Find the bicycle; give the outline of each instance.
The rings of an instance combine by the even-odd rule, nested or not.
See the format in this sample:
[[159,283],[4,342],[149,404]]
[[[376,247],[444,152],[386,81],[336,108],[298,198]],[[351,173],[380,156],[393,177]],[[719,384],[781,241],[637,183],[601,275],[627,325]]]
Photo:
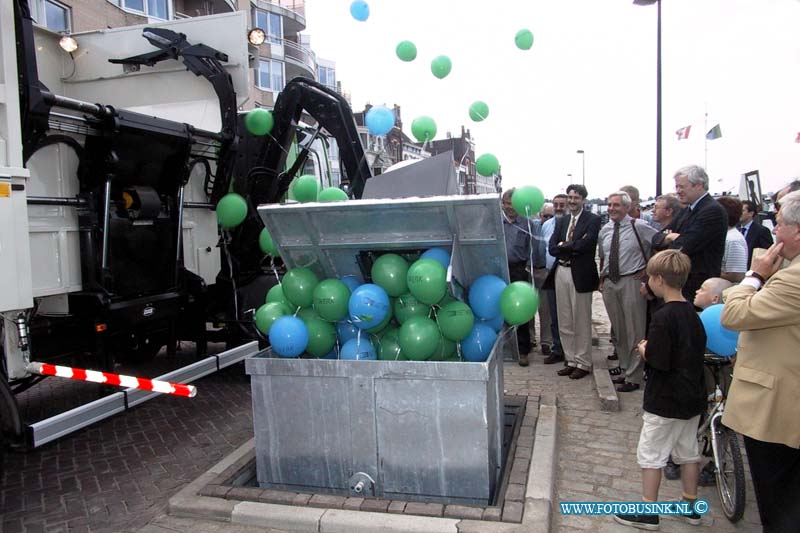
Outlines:
[[698,429],[698,439],[702,444],[703,455],[711,458],[715,467],[716,485],[723,513],[730,522],[735,523],[742,518],[745,506],[745,480],[744,465],[737,433],[721,424],[728,388],[731,378],[731,359],[707,353],[703,361],[714,382],[714,389],[708,398],[708,408]]

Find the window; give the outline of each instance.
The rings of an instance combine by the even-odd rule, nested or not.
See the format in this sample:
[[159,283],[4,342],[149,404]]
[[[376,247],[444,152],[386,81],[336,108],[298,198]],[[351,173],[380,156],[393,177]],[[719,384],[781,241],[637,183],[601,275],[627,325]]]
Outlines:
[[259,88],[274,91],[281,91],[284,87],[284,66],[282,62],[276,60],[262,59],[259,64],[259,68],[257,74],[257,83]]
[[329,88],[336,90],[336,83],[335,70],[336,69],[322,66],[318,66],[318,74],[319,82]]
[[282,44],[283,37],[282,24],[282,20],[280,16],[274,13],[269,12],[257,9],[254,10],[253,18],[255,21],[255,27],[261,28],[267,35],[269,41],[275,44]]
[[125,10],[131,11],[143,14],[151,18],[169,20],[170,16],[170,0],[111,0],[111,2]]
[[32,11],[32,15],[36,23],[49,29],[55,32],[71,32],[71,11],[69,7],[54,0],[35,0],[31,3]]

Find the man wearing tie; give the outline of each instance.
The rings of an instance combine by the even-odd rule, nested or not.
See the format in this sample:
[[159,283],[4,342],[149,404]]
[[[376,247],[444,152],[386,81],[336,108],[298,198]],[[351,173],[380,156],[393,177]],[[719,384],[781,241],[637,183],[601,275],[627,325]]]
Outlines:
[[588,193],[584,185],[572,184],[567,189],[569,215],[558,219],[548,245],[549,253],[557,259],[543,286],[544,290],[555,287],[560,335],[567,367],[557,372],[561,376],[568,376],[572,379],[580,379],[588,375],[592,367],[592,341],[591,328],[592,294],[598,287],[599,280],[595,256],[601,221],[600,217],[583,209]]
[[753,249],[757,248],[767,249],[774,243],[769,229],[760,224],[756,219],[758,209],[755,203],[748,200],[742,202],[743,206],[740,221],[739,229],[745,238],[748,247],[747,268],[751,267]]

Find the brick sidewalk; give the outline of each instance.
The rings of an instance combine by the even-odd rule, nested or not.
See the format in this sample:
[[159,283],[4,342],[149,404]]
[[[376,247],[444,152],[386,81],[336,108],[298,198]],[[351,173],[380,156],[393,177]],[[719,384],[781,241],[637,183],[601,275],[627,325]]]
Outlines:
[[[636,463],[636,450],[641,426],[642,404],[642,391],[620,394],[620,412],[602,412],[591,376],[577,381],[555,375],[561,365],[543,365],[543,356],[535,355],[528,368],[506,366],[506,388],[509,393],[532,394],[556,393],[558,400],[559,426],[557,492],[554,504],[560,501],[641,501],[641,472]],[[679,519],[666,518],[661,520],[661,531],[678,532],[712,531],[717,532],[748,531],[761,531],[749,470],[747,473],[747,501],[744,518],[737,524],[732,524],[722,515],[715,487],[700,488],[699,496],[709,501],[711,512],[705,519],[703,526],[692,526]],[[609,516],[563,516],[556,507],[553,516],[553,531],[565,532],[579,530],[599,532],[636,531],[618,524]],[[609,327],[601,295],[595,292],[593,311],[593,322],[601,342],[595,349],[595,359],[606,356],[611,350],[608,339]],[[681,497],[681,482],[663,479],[659,496],[661,500],[675,500]]]

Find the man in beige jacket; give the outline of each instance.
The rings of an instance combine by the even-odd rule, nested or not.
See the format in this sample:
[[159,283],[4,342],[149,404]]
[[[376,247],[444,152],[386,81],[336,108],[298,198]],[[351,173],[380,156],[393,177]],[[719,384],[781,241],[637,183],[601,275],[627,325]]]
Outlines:
[[[783,196],[775,230],[776,242],[762,257],[753,260],[751,269],[739,285],[727,291],[721,323],[725,327],[740,332],[736,365],[723,420],[725,425],[743,435],[760,515],[764,531],[797,531],[800,526],[800,358],[800,190]],[[790,261],[788,267],[778,270],[784,259]]]

